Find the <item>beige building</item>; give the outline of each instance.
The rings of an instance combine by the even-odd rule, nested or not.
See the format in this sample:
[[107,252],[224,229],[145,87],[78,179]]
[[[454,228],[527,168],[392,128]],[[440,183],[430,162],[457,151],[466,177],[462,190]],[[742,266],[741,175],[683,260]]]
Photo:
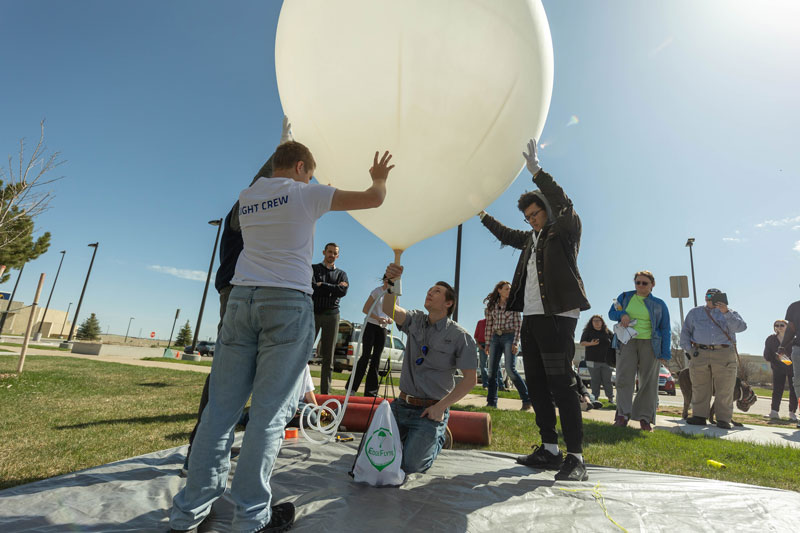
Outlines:
[[[24,335],[30,316],[31,307],[22,302],[14,301],[9,304],[8,300],[0,300],[0,315],[8,309],[8,313],[2,330],[2,334],[19,335]],[[50,337],[57,338],[61,335],[66,338],[72,325],[65,311],[49,307],[41,332],[43,337]],[[39,331],[39,327],[42,323],[42,319],[45,310],[43,306],[37,306],[34,316],[32,335]]]

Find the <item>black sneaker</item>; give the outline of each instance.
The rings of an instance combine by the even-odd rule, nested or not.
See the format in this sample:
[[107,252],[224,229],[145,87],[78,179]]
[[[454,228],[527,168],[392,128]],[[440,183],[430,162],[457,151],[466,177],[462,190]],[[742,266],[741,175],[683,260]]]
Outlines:
[[717,421],[716,426],[719,428],[728,430],[732,429],[732,427],[731,423],[723,421]]
[[686,423],[692,425],[706,425],[706,418],[704,417],[696,416],[692,416],[686,419]]
[[553,470],[558,470],[561,466],[563,462],[563,455],[560,450],[557,455],[548,451],[542,446],[535,445],[531,447],[535,450],[530,454],[526,456],[520,456],[515,460],[519,464],[538,469]]
[[588,475],[584,463],[573,455],[567,454],[566,458],[563,463],[559,471],[555,476],[555,480],[560,481],[588,481]]
[[271,511],[272,513],[270,521],[267,525],[257,531],[256,533],[278,533],[287,531],[292,528],[295,516],[295,506],[290,502],[286,502],[271,507]]

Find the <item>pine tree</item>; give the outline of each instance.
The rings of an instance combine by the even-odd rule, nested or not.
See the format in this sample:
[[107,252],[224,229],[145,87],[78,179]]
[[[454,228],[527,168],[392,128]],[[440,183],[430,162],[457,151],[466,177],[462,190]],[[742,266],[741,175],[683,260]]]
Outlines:
[[192,330],[189,321],[187,320],[180,330],[174,343],[178,346],[188,346],[192,342],[193,338]]
[[50,243],[50,233],[45,233],[34,239],[34,233],[38,233],[34,223],[35,219],[47,209],[53,194],[49,187],[58,177],[50,178],[50,173],[63,162],[58,151],[46,156],[44,142],[44,122],[42,120],[40,137],[31,154],[26,155],[24,138],[20,142],[17,162],[9,155],[7,167],[0,167],[0,264],[5,264],[8,269],[0,281],[5,283],[9,278],[11,269],[20,269],[25,263],[34,259],[47,251]]
[[101,332],[101,329],[99,321],[94,313],[91,313],[90,317],[85,320],[80,326],[76,335],[77,339],[84,340],[94,340],[98,339]]

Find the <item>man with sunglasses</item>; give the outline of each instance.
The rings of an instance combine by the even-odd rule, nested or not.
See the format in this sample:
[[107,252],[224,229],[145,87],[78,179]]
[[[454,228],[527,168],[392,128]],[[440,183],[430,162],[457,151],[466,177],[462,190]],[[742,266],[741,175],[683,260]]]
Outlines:
[[[400,330],[408,335],[402,363],[399,398],[390,405],[397,422],[403,447],[402,469],[405,473],[424,472],[429,469],[444,445],[450,406],[468,394],[477,383],[476,343],[466,330],[450,318],[456,306],[456,296],[451,286],[440,280],[427,291],[424,306],[428,313],[420,310],[406,310],[396,305],[396,294],[387,294],[383,300],[383,312],[394,320]],[[396,288],[404,267],[393,263],[387,267],[386,276]],[[454,378],[457,369],[461,370],[463,378],[457,385]]]
[[715,397],[714,408],[718,428],[732,429],[733,398],[738,366],[735,344],[736,334],[746,330],[747,325],[738,313],[728,307],[727,296],[718,289],[712,288],[706,292],[704,306],[695,307],[688,312],[681,330],[680,344],[689,359],[689,367],[692,384],[692,416],[687,419],[687,424],[698,425],[705,425],[710,414],[712,393]]
[[[506,310],[523,312],[521,332],[522,354],[528,388],[543,446],[534,446],[533,453],[518,458],[516,462],[533,468],[558,470],[555,480],[584,481],[588,479],[582,456],[583,438],[581,404],[572,367],[574,352],[574,332],[581,311],[590,308],[577,265],[582,225],[570,199],[552,177],[541,169],[536,152],[536,141],[531,139],[523,155],[534,182],[540,189],[519,196],[518,207],[533,230],[524,231],[508,228],[484,212],[479,213],[482,223],[503,244],[522,250],[513,278]],[[568,453],[565,459],[558,447],[556,405]]]

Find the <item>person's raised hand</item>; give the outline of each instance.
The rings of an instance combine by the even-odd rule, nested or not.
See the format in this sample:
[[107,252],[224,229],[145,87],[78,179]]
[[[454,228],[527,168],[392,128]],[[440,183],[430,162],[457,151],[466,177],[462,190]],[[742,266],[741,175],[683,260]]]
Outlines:
[[390,263],[387,267],[385,274],[386,278],[390,280],[394,280],[398,279],[402,276],[403,270],[403,266],[394,263]]
[[536,141],[535,139],[530,139],[527,145],[528,152],[523,152],[523,156],[526,161],[526,166],[534,177],[541,169],[538,158],[537,154]]
[[373,165],[369,171],[373,181],[386,181],[390,170],[394,168],[395,165],[389,165],[392,155],[386,150],[380,160],[378,160],[379,151],[375,153]]
[[281,136],[279,144],[283,144],[290,141],[294,141],[291,129],[291,124],[289,121],[288,117],[284,115],[283,119]]
[[726,314],[729,310],[728,305],[722,302],[718,302],[714,305],[724,314]]

